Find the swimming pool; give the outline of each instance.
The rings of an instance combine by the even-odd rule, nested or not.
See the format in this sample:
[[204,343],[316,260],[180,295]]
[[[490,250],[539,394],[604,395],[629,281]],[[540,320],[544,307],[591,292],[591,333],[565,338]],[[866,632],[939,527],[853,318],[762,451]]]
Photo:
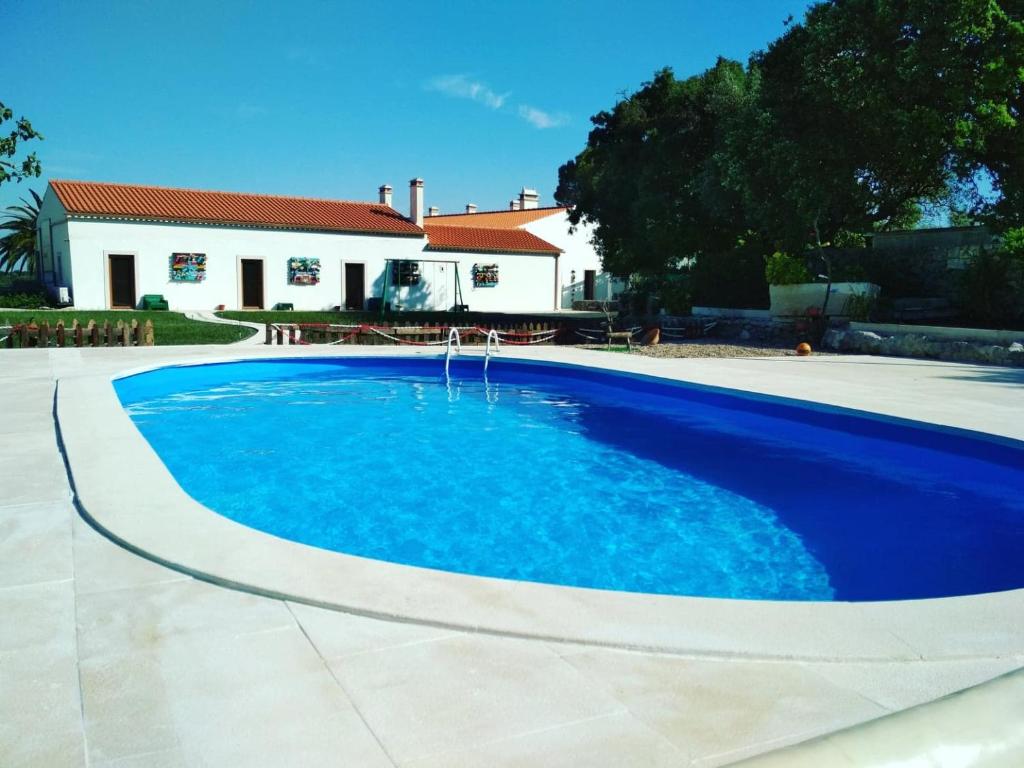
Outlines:
[[187,493],[217,513],[277,536],[354,555],[478,575],[607,589],[685,595],[788,600],[876,600],[970,594],[1024,586],[1021,450],[1019,446],[820,409],[581,368],[496,360],[485,383],[479,360],[456,360],[446,384],[436,359],[345,359],[234,363],[162,369],[117,381],[117,392],[136,424]]

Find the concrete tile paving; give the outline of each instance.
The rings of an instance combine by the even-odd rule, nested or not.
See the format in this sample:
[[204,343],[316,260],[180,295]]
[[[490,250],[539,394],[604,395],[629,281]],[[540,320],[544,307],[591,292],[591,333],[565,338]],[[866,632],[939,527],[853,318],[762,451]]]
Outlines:
[[251,595],[207,584],[138,557],[110,542],[76,516],[56,445],[51,410],[55,371],[71,376],[85,367],[113,369],[176,356],[151,350],[19,350],[2,353],[1,391],[8,404],[27,391],[0,432],[0,658],[0,766],[91,766],[98,768],[205,766],[525,766],[712,765],[853,723],[986,679],[1024,662],[1023,657],[855,665],[724,659],[694,659],[484,636],[358,617]]

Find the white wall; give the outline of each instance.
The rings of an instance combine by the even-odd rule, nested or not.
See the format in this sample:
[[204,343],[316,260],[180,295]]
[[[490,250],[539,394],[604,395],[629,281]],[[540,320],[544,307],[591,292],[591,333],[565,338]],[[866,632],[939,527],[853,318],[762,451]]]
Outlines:
[[[559,280],[562,309],[571,309],[573,300],[584,300],[584,274],[586,270],[593,270],[598,273],[595,288],[595,300],[609,300],[614,298],[624,289],[624,282],[602,272],[601,261],[592,244],[593,226],[582,223],[576,227],[573,233],[569,233],[568,213],[558,213],[524,225],[522,228],[562,249],[563,253],[559,261]],[[575,271],[576,281],[571,280]]]
[[39,266],[41,277],[45,285],[55,288],[59,286],[70,286],[71,280],[70,253],[67,222],[64,210],[54,194],[48,187],[43,200],[37,220],[38,242],[41,262]]
[[[111,252],[135,255],[136,295],[162,294],[173,310],[212,309],[221,304],[232,310],[241,303],[240,258],[258,258],[264,261],[264,307],[269,309],[279,302],[292,303],[296,309],[324,310],[343,304],[342,280],[344,261],[365,262],[365,297],[378,296],[385,259],[415,259],[421,254],[424,238],[265,230],[196,225],[71,220],[69,229],[72,251],[73,288],[76,308],[101,309],[110,305],[107,257]],[[207,258],[206,279],[199,283],[179,283],[169,281],[169,257],[176,252],[206,253]],[[321,259],[320,284],[313,286],[294,286],[287,283],[287,261],[294,256]]]
[[[67,226],[71,247],[70,279],[76,308],[101,309],[110,307],[108,264],[109,254],[131,254],[135,256],[136,298],[149,294],[163,294],[172,310],[212,309],[222,304],[230,310],[241,307],[240,259],[258,258],[264,261],[264,307],[270,309],[277,303],[292,303],[296,309],[321,310],[344,305],[343,276],[345,262],[365,263],[365,298],[380,296],[386,259],[406,259],[420,262],[421,283],[415,286],[390,286],[387,299],[396,310],[449,310],[456,302],[453,265],[432,263],[428,259],[458,261],[463,303],[476,312],[549,312],[555,309],[555,258],[550,255],[533,255],[424,251],[424,238],[282,231],[196,225],[73,220]],[[203,253],[207,256],[206,279],[200,283],[170,282],[169,259],[174,252]],[[287,261],[294,256],[321,259],[320,283],[315,286],[294,286],[287,284]],[[498,264],[500,281],[496,287],[474,287],[472,277],[473,264]],[[566,281],[569,271],[562,269]]]
[[[555,308],[555,259],[553,255],[507,254],[455,252],[430,250],[424,253],[423,258],[456,260],[458,265],[463,301],[471,311],[490,312],[552,312]],[[471,268],[475,265],[498,265],[498,285],[491,287],[474,287]],[[441,308],[448,309],[454,304],[453,276],[449,266],[446,276],[448,302]],[[424,262],[421,266],[421,273],[429,277],[434,265]],[[440,291],[440,281],[433,283],[427,282],[428,290]]]

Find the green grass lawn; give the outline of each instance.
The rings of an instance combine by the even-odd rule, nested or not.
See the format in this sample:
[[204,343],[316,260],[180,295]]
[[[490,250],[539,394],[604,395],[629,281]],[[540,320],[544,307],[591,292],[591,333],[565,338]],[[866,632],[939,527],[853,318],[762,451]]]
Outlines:
[[380,318],[376,313],[358,312],[310,311],[291,311],[253,310],[251,311],[222,311],[214,313],[222,318],[262,324],[269,323],[324,323],[351,324],[365,322],[377,322]]
[[479,324],[534,322],[559,324],[564,319],[553,313],[537,313],[515,314],[475,312],[456,313],[437,311],[406,311],[387,314],[382,318],[379,312],[335,311],[292,311],[248,310],[244,311],[222,311],[215,313],[222,318],[258,323],[320,323],[351,324],[362,323],[373,324],[395,322],[430,325],[452,325],[465,326]]
[[230,343],[251,336],[250,330],[245,328],[190,320],[180,313],[164,311],[136,311],[132,310],[112,311],[44,310],[0,310],[0,325],[12,325],[32,321],[36,323],[47,322],[53,326],[59,321],[63,321],[68,328],[76,318],[82,326],[92,319],[101,325],[106,320],[114,324],[119,320],[129,324],[134,319],[141,324],[148,320],[153,322],[155,345],[217,344]]

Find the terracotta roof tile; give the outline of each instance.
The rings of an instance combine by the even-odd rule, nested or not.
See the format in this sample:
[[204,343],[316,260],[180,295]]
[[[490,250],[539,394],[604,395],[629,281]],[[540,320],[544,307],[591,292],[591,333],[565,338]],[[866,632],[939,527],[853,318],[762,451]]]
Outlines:
[[513,229],[543,218],[564,212],[569,209],[562,207],[548,207],[515,211],[508,210],[481,212],[470,214],[451,214],[426,217],[425,224],[435,222],[440,225],[481,228]]
[[541,254],[557,254],[562,252],[559,248],[525,230],[514,229],[477,228],[437,225],[426,219],[425,224],[429,242],[427,248],[431,250]]
[[376,203],[339,201],[309,198],[168,188],[148,186],[75,181],[54,180],[49,183],[68,214],[152,220],[161,220],[275,228],[348,232],[364,232],[401,235],[422,235],[424,231],[392,208]]

